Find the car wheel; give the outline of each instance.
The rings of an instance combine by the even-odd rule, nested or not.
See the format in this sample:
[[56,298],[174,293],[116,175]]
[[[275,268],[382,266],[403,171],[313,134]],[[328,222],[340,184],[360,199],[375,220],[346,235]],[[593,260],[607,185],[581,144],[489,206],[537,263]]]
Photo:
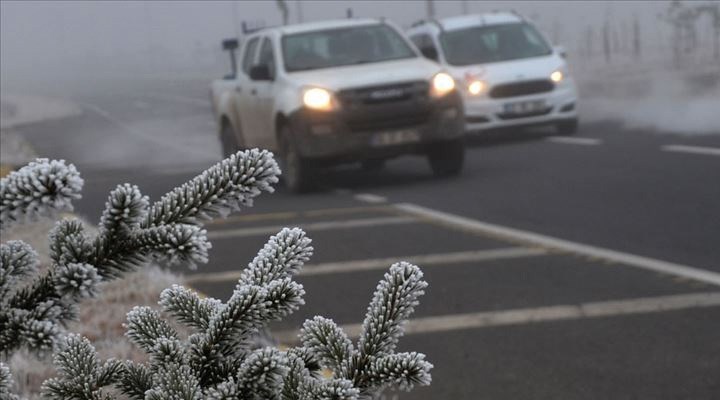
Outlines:
[[221,144],[222,148],[223,158],[227,158],[231,155],[244,148],[244,145],[241,140],[238,140],[239,135],[237,135],[233,127],[230,123],[226,121],[223,124],[220,136],[221,138]]
[[281,179],[286,187],[292,192],[298,193],[305,192],[311,189],[312,179],[311,169],[308,161],[301,157],[294,142],[292,133],[289,126],[282,126],[279,140],[280,156],[280,165],[282,172]]
[[578,129],[578,119],[572,119],[568,120],[562,121],[556,124],[556,129],[558,134],[567,136],[568,135],[573,135],[577,133]]
[[428,154],[428,160],[434,175],[441,177],[458,175],[461,171],[464,164],[465,147],[463,139],[456,139],[433,144]]
[[385,165],[385,160],[383,159],[369,159],[361,162],[361,167],[364,171],[369,172],[375,172],[379,171],[383,169]]

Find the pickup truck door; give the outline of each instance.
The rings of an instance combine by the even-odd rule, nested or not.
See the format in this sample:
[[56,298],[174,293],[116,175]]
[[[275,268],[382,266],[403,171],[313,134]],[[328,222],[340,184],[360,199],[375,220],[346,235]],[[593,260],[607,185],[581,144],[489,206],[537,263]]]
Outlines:
[[260,48],[257,65],[266,65],[270,73],[270,80],[255,80],[251,94],[255,95],[255,109],[254,116],[255,121],[254,125],[257,130],[257,146],[264,148],[274,150],[275,139],[274,124],[274,116],[275,92],[277,85],[275,80],[277,76],[277,67],[273,44],[270,38],[265,37]]
[[250,79],[249,74],[250,69],[255,63],[260,42],[260,37],[249,38],[249,40],[245,46],[241,65],[237,77],[235,91],[235,100],[237,120],[235,130],[238,135],[242,134],[243,147],[250,148],[258,146],[256,135],[257,130],[254,125],[256,120],[254,113],[256,96],[252,94],[253,88],[255,83]]

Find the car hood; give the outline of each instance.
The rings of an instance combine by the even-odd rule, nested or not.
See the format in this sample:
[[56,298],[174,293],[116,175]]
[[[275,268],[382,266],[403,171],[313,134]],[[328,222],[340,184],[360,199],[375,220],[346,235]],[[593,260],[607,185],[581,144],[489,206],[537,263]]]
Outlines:
[[551,73],[558,69],[566,69],[566,63],[562,58],[555,54],[546,56],[515,60],[484,64],[480,64],[458,67],[448,67],[449,71],[457,80],[462,80],[469,76],[481,79],[492,85],[510,82],[540,79],[548,79]]
[[433,75],[441,70],[440,66],[423,58],[418,58],[394,60],[372,63],[335,67],[306,71],[291,72],[287,74],[288,79],[299,86],[317,86],[336,91],[349,88],[381,85],[402,82],[422,80],[429,81]]

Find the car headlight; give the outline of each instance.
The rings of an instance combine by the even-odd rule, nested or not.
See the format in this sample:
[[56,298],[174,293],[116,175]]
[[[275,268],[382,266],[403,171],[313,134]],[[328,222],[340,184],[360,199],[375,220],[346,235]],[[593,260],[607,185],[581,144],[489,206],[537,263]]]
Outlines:
[[330,111],[336,108],[336,103],[333,94],[326,89],[315,87],[304,89],[302,100],[305,106],[311,109],[325,111]]
[[558,83],[562,81],[564,79],[564,75],[562,71],[560,70],[555,70],[550,74],[550,78],[554,83]]
[[488,87],[487,83],[481,80],[473,80],[468,83],[467,88],[468,92],[472,95],[476,96],[481,94],[486,91],[487,87]]
[[435,75],[432,79],[431,85],[432,87],[431,93],[436,97],[442,97],[450,92],[455,89],[455,80],[448,74],[444,72],[440,72]]

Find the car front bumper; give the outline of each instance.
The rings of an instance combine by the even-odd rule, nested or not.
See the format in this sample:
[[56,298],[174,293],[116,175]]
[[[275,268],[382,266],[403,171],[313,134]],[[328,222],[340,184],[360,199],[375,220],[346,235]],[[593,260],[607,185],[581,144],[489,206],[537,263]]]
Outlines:
[[[439,99],[429,99],[419,102],[388,103],[365,109],[343,110],[324,112],[302,108],[291,114],[289,120],[295,145],[302,156],[320,162],[335,163],[350,162],[376,158],[389,158],[407,154],[420,153],[426,151],[433,143],[462,137],[464,133],[464,120],[462,104],[459,94],[451,93]],[[401,138],[409,133],[410,139],[390,143],[378,141],[379,135],[397,135]]]
[[[578,100],[577,92],[573,81],[558,86],[551,92],[504,98],[490,98],[486,96],[474,97],[465,97],[465,132],[474,132],[506,127],[521,126],[540,126],[578,118],[577,104]],[[510,114],[505,111],[506,104],[529,102],[544,101],[546,107],[539,111],[522,114]]]

